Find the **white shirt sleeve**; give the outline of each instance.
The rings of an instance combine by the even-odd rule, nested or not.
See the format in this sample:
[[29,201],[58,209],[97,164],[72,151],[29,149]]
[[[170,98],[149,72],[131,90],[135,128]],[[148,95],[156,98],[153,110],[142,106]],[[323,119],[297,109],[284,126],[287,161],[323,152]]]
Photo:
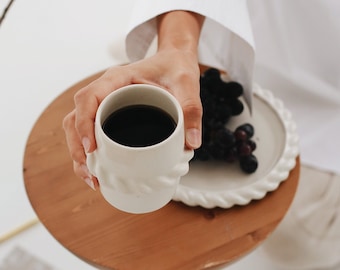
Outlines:
[[254,58],[254,45],[247,5],[246,0],[158,0],[148,0],[146,1],[136,1],[131,17],[130,25],[128,29],[128,34],[126,38],[126,49],[127,55],[132,62],[144,58],[149,48],[157,33],[157,29],[156,16],[172,10],[186,10],[201,14],[206,17],[202,30],[199,42],[199,63],[212,67],[218,68],[227,72],[232,80],[240,82],[245,87],[245,97],[249,106],[251,102],[251,92]]

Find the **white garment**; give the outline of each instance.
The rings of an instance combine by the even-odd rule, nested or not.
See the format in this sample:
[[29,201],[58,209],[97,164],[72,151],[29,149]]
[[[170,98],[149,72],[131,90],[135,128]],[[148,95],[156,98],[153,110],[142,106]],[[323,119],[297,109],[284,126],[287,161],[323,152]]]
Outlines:
[[297,123],[301,138],[300,142],[302,163],[318,168],[340,174],[340,160],[339,156],[340,146],[340,63],[340,1],[330,0],[270,0],[249,1],[249,6],[257,51],[256,52],[256,59],[255,79],[259,84],[272,90],[276,96],[280,97],[292,112]]
[[340,175],[337,175],[317,170],[311,167],[302,166],[300,181],[297,193],[293,203],[286,216],[272,235],[266,240],[262,246],[269,258],[278,264],[284,269],[297,270],[310,270],[333,269],[339,270],[340,255],[340,198],[339,194],[340,186]]
[[292,112],[297,123],[301,139],[301,156],[302,162],[321,169],[335,172],[340,174],[340,160],[338,156],[340,149],[340,76],[340,18],[337,13],[340,9],[340,1],[328,0],[300,0],[296,1],[270,0],[249,1],[250,20],[249,21],[246,0],[170,0],[150,0],[146,1],[136,1],[136,5],[131,17],[130,32],[127,36],[126,43],[127,53],[132,61],[143,58],[156,32],[155,16],[167,11],[179,9],[194,11],[207,17],[203,27],[199,47],[199,55],[201,63],[226,70],[232,78],[241,82],[247,88],[251,86],[254,56],[253,52],[254,44],[251,31],[252,26],[256,45],[255,81],[263,87],[272,90],[276,96],[283,100],[285,104]]
[[[193,11],[207,16],[202,31],[199,47],[199,59],[201,63],[228,71],[233,79],[238,80],[246,87],[250,87],[252,80],[274,92],[292,112],[300,133],[301,162],[315,168],[340,174],[340,73],[340,19],[338,15],[340,10],[340,1],[332,0],[263,0],[249,1],[247,10],[246,0],[147,0],[136,2],[136,6],[126,43],[127,53],[132,61],[143,58],[156,32],[155,17],[163,12],[179,9]],[[329,267],[339,262],[340,242],[340,191],[339,178],[329,173],[308,173],[304,170],[297,195],[291,209],[277,231],[264,245],[273,258],[294,270]],[[253,50],[254,45],[250,28],[251,23],[256,47],[255,66]],[[254,77],[252,73],[254,67]]]

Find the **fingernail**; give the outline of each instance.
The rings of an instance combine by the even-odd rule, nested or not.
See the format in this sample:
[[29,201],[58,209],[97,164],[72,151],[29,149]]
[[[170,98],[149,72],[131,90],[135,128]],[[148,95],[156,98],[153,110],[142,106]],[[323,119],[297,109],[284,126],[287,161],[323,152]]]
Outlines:
[[82,144],[86,153],[88,153],[90,148],[90,142],[89,138],[85,137],[82,139]]
[[191,128],[186,131],[186,140],[189,145],[194,149],[199,148],[201,144],[201,134],[200,130],[199,130],[195,128]]
[[92,179],[88,178],[85,178],[84,180],[88,186],[90,186],[93,190],[97,190],[95,188],[95,186],[93,182]]

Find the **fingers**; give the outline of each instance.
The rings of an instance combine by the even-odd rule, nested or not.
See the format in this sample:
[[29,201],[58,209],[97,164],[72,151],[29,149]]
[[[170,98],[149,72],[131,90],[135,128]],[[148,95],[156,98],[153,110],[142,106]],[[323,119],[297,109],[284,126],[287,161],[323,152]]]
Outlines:
[[86,153],[91,153],[96,149],[96,145],[94,131],[94,125],[96,112],[102,100],[109,94],[116,89],[128,84],[131,80],[130,72],[123,67],[113,67],[104,73],[101,77],[79,91],[74,95],[75,109],[75,126],[83,148]]
[[89,172],[86,165],[86,153],[93,152],[96,148],[96,144],[94,132],[94,125],[96,112],[100,103],[109,93],[126,84],[129,80],[128,72],[125,72],[124,68],[118,67],[120,68],[111,68],[101,77],[77,92],[74,97],[75,109],[66,116],[63,121],[63,126],[66,136],[67,145],[73,162],[73,168],[76,175],[81,178],[93,189],[99,186],[98,180],[93,176]]
[[199,93],[200,89],[199,80],[197,77],[200,75],[187,74],[183,74],[181,77],[180,84],[176,85],[175,95],[179,101],[181,105],[183,112],[184,117],[185,133],[186,146],[190,149],[196,149],[200,147],[202,139],[202,115],[203,111]]
[[69,149],[70,155],[73,160],[73,169],[76,175],[83,179],[91,188],[95,190],[99,186],[98,181],[96,181],[90,173],[86,165],[86,156],[81,142],[79,136],[75,127],[75,109],[64,118],[63,123],[63,127],[66,135],[66,139],[67,145]]
[[92,176],[89,171],[86,165],[82,164],[80,164],[74,161],[73,164],[73,168],[76,175],[80,176],[86,184],[94,190],[95,190],[99,187],[99,183],[96,177]]
[[85,164],[86,162],[86,157],[83,146],[77,131],[75,127],[75,119],[76,117],[75,110],[71,112],[64,118],[63,123],[63,127],[65,132],[67,145],[69,150],[70,155],[73,161],[77,162],[79,164]]
[[[90,93],[92,92],[90,86],[77,92],[74,98],[76,110],[75,111],[75,118],[74,123],[78,138],[80,144],[83,149],[83,152],[89,153],[94,151],[96,147],[94,131],[94,123],[95,119],[96,111],[99,105],[99,101],[95,95]],[[77,146],[72,146],[75,148]]]

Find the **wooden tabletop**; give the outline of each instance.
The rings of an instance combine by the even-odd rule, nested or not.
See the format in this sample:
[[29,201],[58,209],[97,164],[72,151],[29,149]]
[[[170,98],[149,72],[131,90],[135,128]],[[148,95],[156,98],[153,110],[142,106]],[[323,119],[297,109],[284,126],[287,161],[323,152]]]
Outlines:
[[178,270],[205,269],[235,261],[251,251],[267,238],[285,215],[293,199],[298,183],[300,163],[298,158],[296,167],[292,170],[287,180],[282,183],[276,191],[268,193],[264,199],[252,202],[245,206],[236,206],[229,209],[206,209],[199,207],[190,207],[178,202],[171,202],[163,208],[152,213],[135,215],[119,211],[108,204],[101,195],[100,191],[93,191],[82,181],[74,175],[71,161],[66,144],[62,123],[64,116],[74,108],[73,96],[76,91],[98,77],[102,73],[98,73],[78,83],[63,93],[46,108],[34,126],[28,139],[24,159],[24,182],[29,199],[40,220],[51,234],[67,249],[85,261],[101,269],[131,270],[174,269]]

